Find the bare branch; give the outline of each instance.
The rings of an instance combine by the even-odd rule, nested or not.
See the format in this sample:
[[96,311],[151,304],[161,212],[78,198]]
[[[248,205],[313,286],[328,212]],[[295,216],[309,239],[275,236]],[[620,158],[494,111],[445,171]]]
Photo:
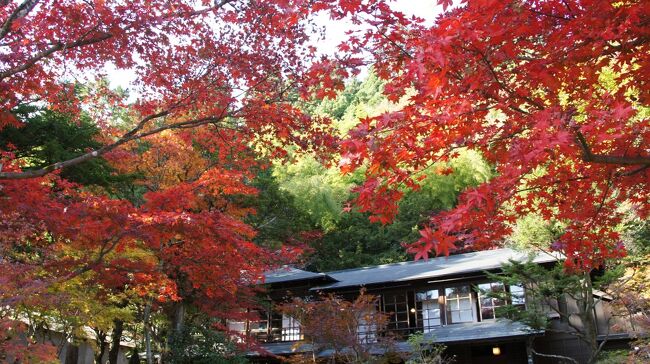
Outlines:
[[580,363],[576,360],[570,357],[559,355],[548,354],[540,353],[531,348],[532,349],[530,349],[532,353],[538,356],[557,359],[573,362],[572,363],[578,364]]

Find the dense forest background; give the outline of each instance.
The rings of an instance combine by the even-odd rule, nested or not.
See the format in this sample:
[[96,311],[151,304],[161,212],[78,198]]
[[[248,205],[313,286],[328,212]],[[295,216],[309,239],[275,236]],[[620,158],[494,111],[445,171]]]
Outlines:
[[[410,259],[401,243],[415,241],[420,237],[419,230],[431,215],[454,206],[459,193],[468,187],[477,185],[488,180],[494,172],[478,153],[465,151],[461,155],[447,163],[439,163],[431,166],[427,173],[422,173],[419,190],[406,192],[395,220],[387,224],[372,221],[369,213],[358,212],[350,202],[355,195],[355,189],[363,183],[364,170],[342,175],[337,165],[325,164],[314,155],[299,155],[284,163],[271,161],[269,170],[261,170],[252,184],[261,190],[256,207],[257,213],[249,217],[249,222],[259,230],[258,242],[265,244],[294,238],[304,232],[306,252],[302,267],[316,271],[324,271],[404,261]],[[301,105],[312,114],[331,118],[338,132],[343,136],[363,118],[376,116],[384,112],[397,109],[400,105],[388,101],[383,94],[383,82],[372,73],[362,80],[351,80],[336,98],[319,100]]]

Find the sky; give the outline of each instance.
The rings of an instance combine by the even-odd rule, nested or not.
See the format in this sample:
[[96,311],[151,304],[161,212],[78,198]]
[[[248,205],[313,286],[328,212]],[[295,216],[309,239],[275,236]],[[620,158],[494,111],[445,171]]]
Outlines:
[[[403,12],[407,17],[416,16],[424,18],[427,24],[432,25],[436,15],[442,11],[442,7],[435,6],[436,0],[397,0],[390,3],[393,9]],[[346,39],[345,31],[351,28],[351,24],[347,22],[333,22],[326,13],[322,13],[316,19],[317,24],[324,26],[326,30],[326,39],[317,44],[320,51],[327,54],[335,51],[339,43]]]
[[[325,39],[320,41],[315,44],[320,52],[326,54],[330,54],[336,51],[338,44],[345,39],[345,31],[350,28],[350,24],[346,22],[335,22],[329,19],[328,15],[323,13],[315,19],[318,25],[324,25],[326,33]],[[436,5],[436,0],[395,0],[390,3],[393,8],[402,12],[407,16],[411,16],[415,15],[425,19],[426,24],[433,24],[436,15],[442,11],[442,7]],[[113,64],[108,64],[105,68],[109,82],[112,88],[120,87],[124,89],[129,89],[132,82],[135,81],[135,73],[131,70],[117,69]]]

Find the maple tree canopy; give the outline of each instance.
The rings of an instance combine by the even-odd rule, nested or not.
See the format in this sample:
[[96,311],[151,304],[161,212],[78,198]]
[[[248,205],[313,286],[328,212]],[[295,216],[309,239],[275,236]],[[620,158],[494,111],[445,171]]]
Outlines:
[[[83,103],[74,99],[71,80],[104,74],[107,65],[136,71],[138,100],[128,108],[135,122],[123,132],[112,135],[109,143],[102,148],[38,170],[17,171],[5,163],[0,178],[9,179],[36,177],[101,155],[123,144],[164,130],[189,128],[208,124],[227,127],[226,119],[237,117],[246,120],[246,132],[272,134],[282,141],[291,140],[305,146],[308,141],[298,138],[321,126],[309,122],[287,104],[289,91],[307,92],[312,85],[299,80],[309,80],[320,85],[319,75],[323,73],[333,86],[334,81],[328,71],[328,63],[315,58],[313,48],[306,45],[313,27],[306,20],[315,12],[329,8],[331,2],[242,2],[229,0],[193,2],[189,1],[135,1],[124,4],[101,1],[92,2],[27,0],[6,4],[0,10],[3,21],[0,31],[2,66],[0,73],[0,126],[18,123],[10,111],[22,104],[38,102],[45,103],[52,109],[69,112],[88,109],[97,116],[97,124],[108,126],[106,105],[100,106],[97,99],[101,97],[111,105],[123,105],[123,100],[102,93],[86,98]],[[318,140],[310,140],[314,146]]]
[[[318,29],[311,18],[324,10],[337,19],[354,12],[372,13],[385,6],[382,1],[359,2],[319,1],[82,1],[23,0],[0,2],[0,130],[22,128],[36,116],[55,115],[64,124],[67,117],[79,124],[97,126],[99,147],[90,147],[73,156],[39,166],[34,157],[9,142],[0,149],[0,235],[0,307],[15,307],[20,303],[54,307],[58,298],[42,294],[53,286],[83,276],[84,282],[110,292],[136,292],[157,302],[187,301],[220,318],[239,313],[244,297],[255,293],[248,288],[260,280],[264,271],[297,255],[293,248],[265,249],[251,242],[256,231],[242,221],[249,211],[237,204],[237,196],[256,194],[249,184],[260,150],[269,158],[284,156],[286,145],[315,152],[333,145],[327,121],[303,114],[294,104],[298,97],[333,95],[348,74],[333,61],[318,55],[309,42]],[[135,187],[147,190],[139,201],[130,200],[63,178],[61,171],[101,157],[119,172],[140,174],[144,179]],[[136,76],[133,102],[123,93],[109,89],[103,80],[107,67],[132,70]]]
[[[500,0],[438,1],[445,9],[432,26],[392,10],[384,0],[295,0],[133,1],[17,0],[0,2],[0,130],[19,129],[40,114],[98,127],[98,137],[75,155],[39,165],[36,155],[8,142],[0,147],[0,307],[54,307],[66,299],[48,289],[75,278],[105,295],[129,292],[159,303],[189,302],[218,317],[241,319],[241,303],[252,296],[264,270],[296,256],[294,248],[268,249],[254,244],[255,229],[243,222],[249,211],[237,198],[258,193],[249,183],[261,152],[268,158],[284,157],[288,146],[327,158],[333,150],[340,152],[342,172],[363,168],[367,179],[357,190],[356,207],[384,224],[393,219],[405,188],[414,188],[436,162],[448,160],[465,148],[481,154],[495,168],[495,178],[463,193],[454,209],[436,214],[420,232],[422,239],[406,247],[419,258],[465,248],[480,249],[502,243],[519,217],[534,214],[563,225],[563,233],[550,248],[565,254],[569,269],[591,269],[606,259],[625,255],[617,228],[628,213],[647,220],[650,209],[650,2],[643,0]],[[362,120],[338,143],[327,119],[304,114],[298,99],[334,97],[348,76],[367,64],[387,83],[383,91],[391,101],[403,100],[402,109]],[[121,173],[137,173],[143,177],[136,187],[146,190],[139,199],[129,199],[65,178],[61,171],[99,158]],[[312,18],[321,11],[359,26],[333,57],[319,56],[310,42],[319,31]],[[100,81],[110,67],[135,71],[134,101]],[[10,326],[0,317],[1,338]],[[436,168],[435,173],[450,174],[449,168]],[[10,340],[1,340],[0,351],[5,351]]]
[[[357,204],[361,210],[375,213],[375,219],[386,222],[396,214],[396,203],[402,195],[399,186],[416,187],[417,177],[437,160],[446,160],[462,147],[480,151],[495,167],[498,177],[461,195],[457,208],[434,216],[419,241],[407,247],[418,259],[432,252],[443,254],[468,245],[476,250],[496,244],[509,234],[517,217],[532,213],[566,224],[564,234],[550,247],[567,255],[566,266],[590,269],[606,258],[624,256],[625,252],[616,229],[624,216],[621,207],[626,206],[643,219],[650,213],[650,1],[568,0],[542,0],[520,1],[472,0],[446,10],[431,28],[391,16],[374,23],[375,28],[357,33],[344,48],[359,52],[370,52],[377,75],[389,81],[384,92],[395,101],[406,96],[409,103],[401,110],[362,120],[343,143],[342,169],[348,171],[367,165],[367,181],[358,191]],[[447,9],[452,1],[438,1]]]
[[[362,120],[340,144],[343,172],[366,166],[367,181],[358,190],[357,207],[385,223],[394,217],[403,187],[416,188],[418,179],[437,161],[451,158],[462,148],[477,150],[495,167],[497,177],[464,193],[455,209],[434,216],[419,241],[407,247],[417,258],[469,246],[476,249],[498,244],[508,234],[518,216],[534,213],[566,224],[565,232],[552,248],[568,255],[567,265],[590,269],[605,258],[624,255],[616,228],[623,218],[622,203],[643,219],[648,217],[650,168],[649,137],[650,2],[645,1],[565,0],[515,1],[475,0],[447,9],[431,27],[392,10],[383,0],[249,1],[53,1],[0,1],[0,129],[24,125],[14,111],[26,105],[39,105],[67,115],[88,115],[100,129],[102,146],[52,164],[36,167],[9,144],[0,151],[0,255],[6,257],[14,249],[36,251],[38,259],[1,259],[2,306],[56,282],[93,271],[107,287],[136,287],[165,301],[190,293],[199,301],[235,302],[243,284],[255,282],[268,264],[282,259],[283,252],[268,252],[250,242],[255,231],[241,221],[242,211],[230,203],[230,196],[256,193],[245,184],[258,150],[273,158],[283,156],[287,144],[319,153],[336,145],[326,120],[303,114],[295,102],[298,97],[332,97],[353,68],[368,62],[387,83],[385,93],[392,100],[409,99],[401,110]],[[60,177],[58,171],[101,156],[121,170],[142,172],[148,177],[147,192],[139,205],[82,187]],[[311,19],[322,10],[335,19],[351,17],[353,24],[365,23],[341,46],[336,59],[317,56],[309,41],[315,27]],[[125,96],[99,84],[80,96],[73,80],[102,77],[108,65],[136,71],[136,101],[128,105]],[[141,140],[174,162],[166,166],[137,148]]]

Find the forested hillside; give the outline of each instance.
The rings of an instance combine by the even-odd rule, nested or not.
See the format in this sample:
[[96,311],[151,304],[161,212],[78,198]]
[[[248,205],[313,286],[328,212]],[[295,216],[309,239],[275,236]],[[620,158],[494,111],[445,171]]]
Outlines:
[[[370,214],[359,212],[351,203],[365,177],[361,171],[348,174],[341,174],[335,158],[325,165],[313,155],[294,156],[289,162],[277,162],[272,165],[271,172],[265,170],[257,177],[261,193],[256,215],[252,215],[253,226],[259,226],[262,240],[270,230],[283,232],[285,238],[298,237],[297,232],[304,231],[303,242],[307,248],[304,264],[305,268],[318,271],[331,270],[402,261],[413,258],[406,253],[402,243],[411,243],[420,238],[419,231],[428,217],[443,210],[447,210],[455,206],[459,193],[468,187],[478,185],[488,180],[493,174],[491,168],[479,154],[465,150],[457,158],[445,163],[436,163],[421,173],[419,189],[405,192],[395,219],[387,224],[372,220]],[[308,112],[331,118],[340,135],[344,135],[362,119],[400,108],[399,103],[390,103],[383,94],[383,82],[372,73],[363,80],[352,80],[333,98],[329,98],[302,105]]]

